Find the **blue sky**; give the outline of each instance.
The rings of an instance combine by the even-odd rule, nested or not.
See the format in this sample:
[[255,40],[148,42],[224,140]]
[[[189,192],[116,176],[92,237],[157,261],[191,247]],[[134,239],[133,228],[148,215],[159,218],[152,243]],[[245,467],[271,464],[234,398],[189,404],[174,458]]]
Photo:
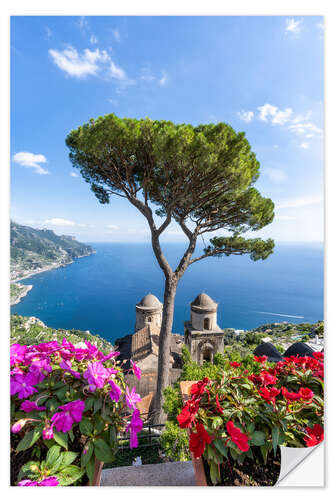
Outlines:
[[[263,195],[271,197],[276,206],[276,217],[272,224],[253,236],[273,237],[276,241],[323,241],[323,114],[324,100],[323,18],[310,16],[221,17],[11,17],[11,217],[17,222],[35,227],[49,227],[59,234],[73,234],[83,241],[148,241],[149,234],[145,219],[123,199],[113,199],[110,205],[100,205],[86,184],[71,166],[65,142],[67,133],[92,118],[113,112],[122,117],[162,119],[195,124],[221,121],[229,123],[237,131],[244,131],[261,165],[261,175],[256,185]],[[173,224],[164,237],[166,241],[182,241],[182,232]]]

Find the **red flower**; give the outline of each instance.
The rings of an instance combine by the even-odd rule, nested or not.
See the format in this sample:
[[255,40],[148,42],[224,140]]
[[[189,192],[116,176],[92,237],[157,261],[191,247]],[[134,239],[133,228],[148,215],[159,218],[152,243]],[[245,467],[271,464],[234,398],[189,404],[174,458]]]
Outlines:
[[300,399],[301,399],[301,395],[299,393],[289,392],[288,391],[285,387],[282,387],[282,393],[285,398],[289,401],[296,401]]
[[322,427],[318,424],[315,424],[312,429],[310,427],[306,427],[306,431],[308,435],[308,437],[304,437],[304,441],[305,441],[307,447],[311,447],[316,445],[323,441],[324,437],[324,431]]
[[205,390],[206,385],[208,384],[209,380],[206,376],[204,379],[196,383],[191,386],[191,394],[197,397],[201,395],[202,395]]
[[301,399],[304,400],[312,400],[314,394],[312,390],[308,388],[301,387],[299,390],[299,394],[301,395]]
[[324,353],[320,352],[315,352],[314,351],[313,356],[316,360],[320,360],[320,361],[324,360]]
[[263,377],[263,383],[266,387],[266,385],[271,385],[276,383],[277,382],[277,378],[266,371],[262,371],[260,374],[261,377]]
[[226,425],[227,431],[231,438],[231,441],[235,443],[238,448],[242,451],[248,451],[249,447],[248,440],[248,436],[235,426],[232,421],[228,421]]
[[248,379],[256,385],[263,385],[264,379],[260,375],[250,374],[252,375],[248,376]]
[[219,401],[218,394],[216,394],[216,405],[219,412],[219,413],[223,414],[223,409],[220,405]]
[[194,403],[190,401],[188,401],[183,408],[181,412],[177,417],[177,420],[181,428],[187,428],[191,427],[191,424],[195,421],[195,417],[197,412],[199,408],[199,402]]
[[231,367],[237,368],[241,366],[241,363],[237,362],[231,362],[229,363]]
[[273,386],[270,390],[265,387],[264,388],[258,389],[258,391],[262,398],[269,403],[271,403],[275,404],[275,399],[278,394],[280,394],[280,390],[274,387]]
[[205,429],[203,424],[199,423],[196,426],[197,433],[191,432],[189,440],[189,447],[191,452],[193,452],[195,458],[200,458],[204,452],[206,444],[210,444],[214,438],[209,435]]
[[257,363],[262,363],[262,364],[266,362],[267,360],[267,356],[265,355],[261,356],[254,356],[254,361],[259,362]]

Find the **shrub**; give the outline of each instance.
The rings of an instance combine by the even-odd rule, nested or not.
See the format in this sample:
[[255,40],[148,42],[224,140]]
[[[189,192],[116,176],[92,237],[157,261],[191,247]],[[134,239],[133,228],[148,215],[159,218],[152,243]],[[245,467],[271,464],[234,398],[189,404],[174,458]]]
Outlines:
[[[130,391],[125,382],[124,371],[117,361],[118,352],[111,351],[105,355],[86,340],[84,348],[77,348],[64,338],[61,345],[56,341],[27,346],[17,344],[11,345],[11,432],[21,438],[16,448],[17,453],[31,448],[33,455],[42,460],[39,464],[34,463],[32,468],[25,465],[21,468],[20,479],[35,482],[38,475],[38,483],[50,477],[55,476],[54,484],[64,485],[77,483],[84,474],[93,482],[95,459],[104,462],[113,462],[117,448],[117,436],[119,432],[129,432],[131,449],[137,447],[137,434],[143,426],[136,404],[140,399],[134,388]],[[131,362],[131,369],[139,379],[141,374],[135,363]],[[50,461],[55,464],[49,468]],[[61,454],[58,447],[64,450]]]
[[250,373],[241,362],[231,362],[220,371],[219,376],[212,380],[206,377],[191,386],[191,398],[186,402],[177,418],[180,428],[190,430],[189,447],[196,458],[203,456],[209,465],[212,484],[217,484],[220,480],[220,468],[230,459],[242,464],[246,457],[253,460],[259,447],[265,464],[268,454],[273,450],[275,456],[278,445],[299,447],[312,446],[320,442],[323,438],[323,353],[315,353],[314,357],[289,357],[273,366],[267,366],[267,356],[253,357],[254,368]]

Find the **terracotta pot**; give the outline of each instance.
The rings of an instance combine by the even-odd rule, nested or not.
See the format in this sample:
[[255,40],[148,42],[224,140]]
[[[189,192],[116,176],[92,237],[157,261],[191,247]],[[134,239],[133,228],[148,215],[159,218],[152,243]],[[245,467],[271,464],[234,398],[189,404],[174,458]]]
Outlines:
[[89,481],[88,485],[91,486],[100,486],[101,476],[101,474],[103,467],[104,462],[102,462],[97,459],[95,459],[94,475],[92,483],[92,485]]
[[[201,458],[195,458],[193,453],[191,451],[191,455],[195,476],[196,486],[208,486],[205,473],[203,462]],[[190,397],[190,392],[191,386],[197,381],[180,381],[180,389],[183,402],[184,404]]]

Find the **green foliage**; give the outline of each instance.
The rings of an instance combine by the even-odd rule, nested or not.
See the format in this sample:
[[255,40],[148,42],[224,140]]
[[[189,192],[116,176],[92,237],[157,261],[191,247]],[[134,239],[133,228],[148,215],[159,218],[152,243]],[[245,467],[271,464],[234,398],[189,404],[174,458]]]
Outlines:
[[189,450],[188,433],[186,429],[179,429],[178,423],[168,420],[161,436],[161,446],[164,450],[165,454],[173,461],[187,461],[191,459]]
[[18,476],[18,480],[27,479],[38,482],[38,483],[47,478],[54,477],[58,480],[59,486],[66,486],[74,484],[81,478],[84,472],[81,468],[72,464],[77,457],[77,453],[69,452],[61,452],[61,448],[57,445],[53,445],[49,450],[44,461],[40,462],[34,461],[30,461],[22,466]]

